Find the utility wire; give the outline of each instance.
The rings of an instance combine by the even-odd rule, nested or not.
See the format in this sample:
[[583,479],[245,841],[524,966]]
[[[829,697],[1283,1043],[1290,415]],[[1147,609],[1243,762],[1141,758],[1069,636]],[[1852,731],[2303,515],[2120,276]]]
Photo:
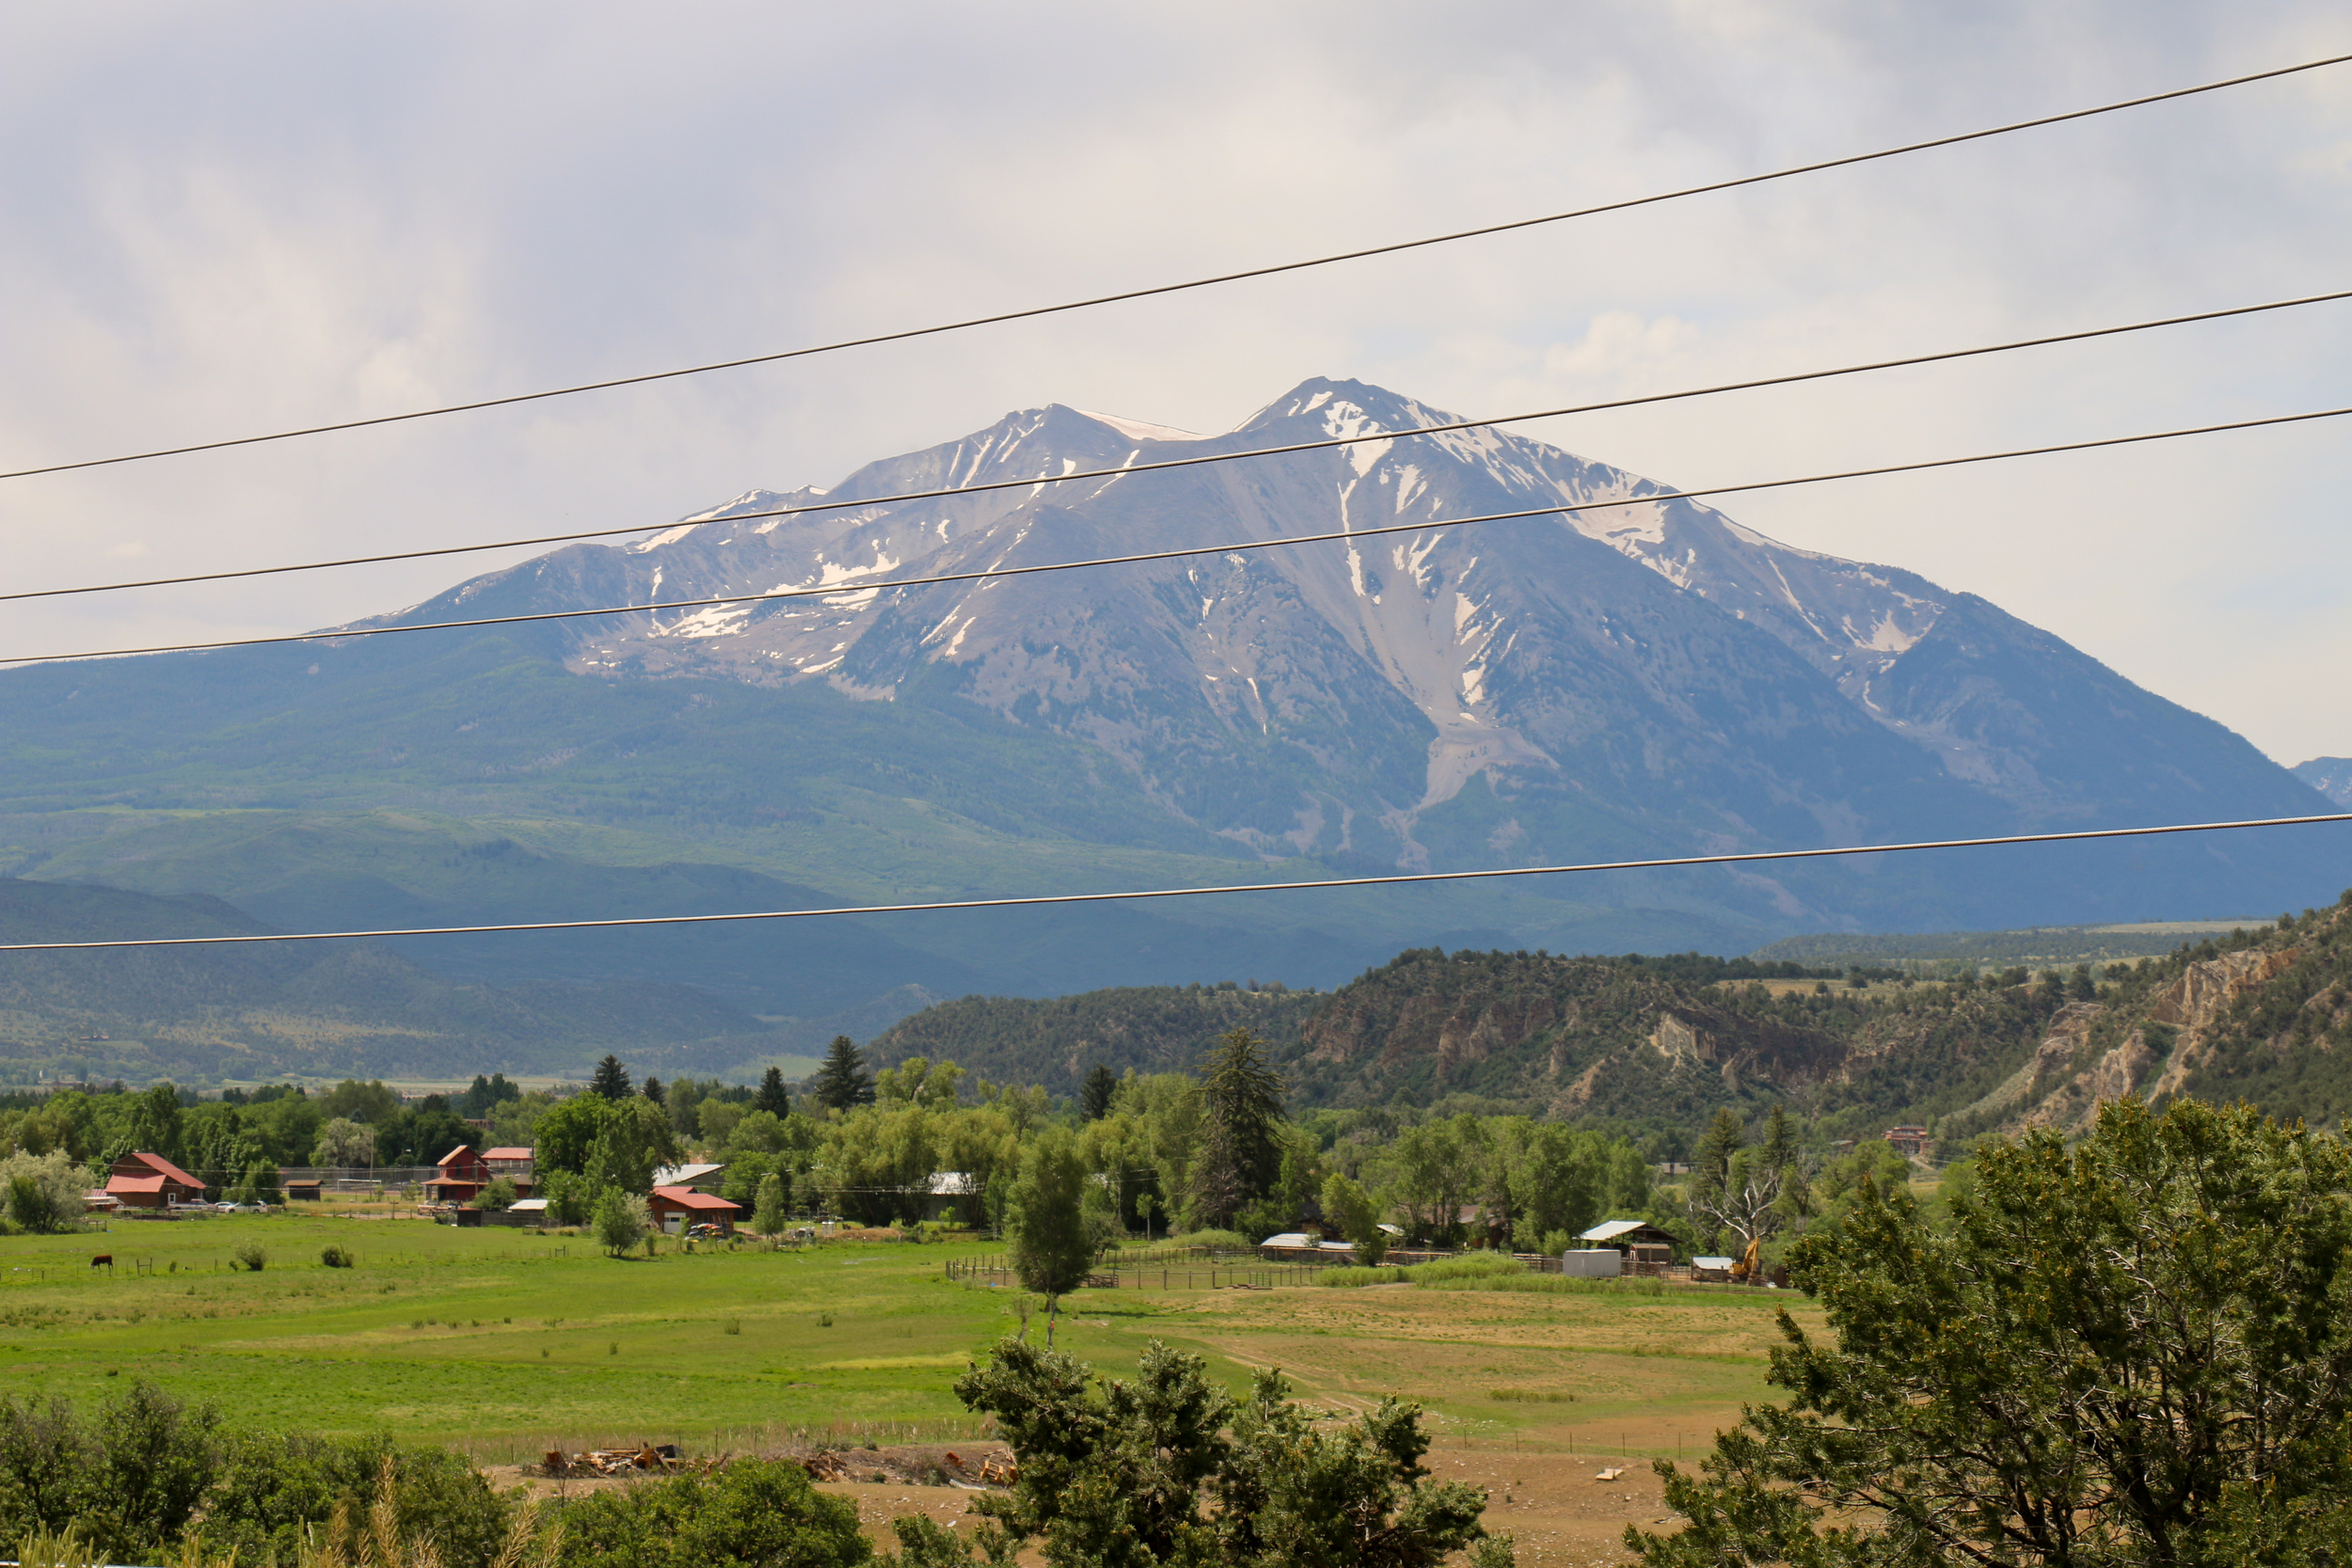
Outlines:
[[2352,821],[2352,812],[2324,815],[1784,850],[1771,850],[1554,865],[1383,875],[1319,879],[723,913],[630,917],[367,930],[4,943],[0,954],[228,945],[555,930],[700,925],[989,909],[1100,904],[1204,895],[1320,890],[1820,859],[1873,854],[2128,838]]
[[2336,408],[2201,426],[1735,484],[1638,494],[1584,502],[1284,536],[1018,566],[998,566],[911,578],[876,579],[739,594],[400,625],[364,626],[293,634],[82,652],[0,657],[0,666],[348,640],[352,639],[845,595],[1291,546],[1502,521],[1633,507],[2179,438],[2336,418],[2352,414],[2352,404]]
[[1067,472],[818,502],[656,524],[646,524],[266,567],[240,569],[86,586],[0,594],[0,602],[168,586],[386,562],[668,531],[676,528],[758,520],[1087,481],[1342,448],[1365,443],[1483,429],[1500,425],[1659,404],[1967,358],[2352,299],[2350,290],[2003,342],[1573,405],[1233,451],[1205,453],[1119,467]]
[[1263,277],[1558,223],[1784,180],[2208,93],[2344,63],[2352,55],[2341,55],[2194,86],[1869,151],[1547,214],[1244,270],[771,353],[405,412],[1,472],[2,480],[116,465],[415,420],[639,385],[910,340]]

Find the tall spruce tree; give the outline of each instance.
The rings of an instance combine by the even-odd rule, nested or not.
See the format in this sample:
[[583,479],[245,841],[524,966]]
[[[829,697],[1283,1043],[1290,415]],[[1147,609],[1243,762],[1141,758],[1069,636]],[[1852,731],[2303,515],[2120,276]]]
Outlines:
[[1108,1114],[1118,1085],[1118,1078],[1107,1066],[1097,1062],[1086,1077],[1081,1087],[1080,1101],[1083,1117],[1089,1122],[1103,1119]]
[[609,1053],[595,1067],[590,1085],[590,1091],[608,1101],[616,1101],[629,1097],[633,1086],[630,1075],[616,1055]]
[[864,1070],[862,1053],[848,1036],[835,1036],[824,1062],[806,1085],[809,1096],[827,1107],[845,1112],[854,1106],[872,1102],[875,1097],[873,1078]]
[[640,1091],[644,1098],[658,1105],[666,1105],[666,1097],[664,1088],[659,1078],[649,1073],[644,1081]]
[[1265,1196],[1279,1180],[1283,1150],[1279,1129],[1286,1117],[1283,1106],[1284,1081],[1266,1062],[1263,1041],[1248,1029],[1238,1027],[1220,1037],[1207,1062],[1203,1087],[1204,1104],[1212,1138],[1220,1134],[1229,1152],[1241,1203]]
[[781,1118],[790,1114],[790,1100],[781,1069],[771,1064],[766,1070],[753,1101],[754,1109],[770,1112]]

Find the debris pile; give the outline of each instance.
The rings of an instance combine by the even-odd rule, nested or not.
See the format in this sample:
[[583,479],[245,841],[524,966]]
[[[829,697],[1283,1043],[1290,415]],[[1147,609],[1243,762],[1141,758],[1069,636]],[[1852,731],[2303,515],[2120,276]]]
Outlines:
[[684,1466],[677,1446],[670,1444],[657,1445],[647,1444],[629,1449],[594,1449],[572,1455],[557,1449],[544,1451],[540,1467],[542,1474],[552,1477],[570,1475],[623,1475],[635,1472],[675,1471]]

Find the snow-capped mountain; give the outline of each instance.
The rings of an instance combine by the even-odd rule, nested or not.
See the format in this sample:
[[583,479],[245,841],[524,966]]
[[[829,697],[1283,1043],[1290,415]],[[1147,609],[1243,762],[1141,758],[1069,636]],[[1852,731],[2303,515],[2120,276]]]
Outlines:
[[[1058,405],[1021,411],[961,440],[865,467],[830,490],[751,491],[628,547],[576,546],[470,582],[392,621],[839,585],[839,595],[565,623],[564,657],[576,674],[622,682],[700,675],[761,686],[818,683],[862,701],[960,702],[1078,741],[1174,816],[1272,856],[1311,854],[1416,868],[1641,851],[1795,846],[2313,808],[2314,794],[2225,729],[2140,689],[2056,638],[1908,572],[1790,548],[1639,477],[1502,430],[1387,436],[1454,417],[1360,382],[1308,381],[1224,436],[1205,436]],[[919,588],[864,587],[881,580],[1398,525],[1432,526],[1338,542]],[[1385,437],[1342,448],[1054,483],[1055,476],[1343,436]],[[764,519],[744,514],[1009,479],[1020,487]],[[1464,515],[1597,502],[1596,510],[1446,528]],[[1794,901],[1777,880],[1756,889],[1792,916]]]

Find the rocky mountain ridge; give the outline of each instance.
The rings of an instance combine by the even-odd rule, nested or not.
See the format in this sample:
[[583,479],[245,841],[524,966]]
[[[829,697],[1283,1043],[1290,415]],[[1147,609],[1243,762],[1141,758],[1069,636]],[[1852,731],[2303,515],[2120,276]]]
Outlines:
[[[352,928],[429,911],[432,924],[854,904],[1585,862],[2310,812],[2322,798],[2219,725],[2175,706],[1985,602],[1900,571],[1788,548],[1639,477],[1507,431],[1403,435],[1442,412],[1361,383],[1312,380],[1223,436],[1200,437],[1052,404],[961,439],[865,467],[827,491],[749,492],[630,546],[575,546],[471,580],[386,620],[404,624],[831,584],[837,596],[0,672],[0,867],[25,877],[222,896],[273,922]],[[519,940],[464,939],[403,952],[456,978],[625,979],[701,987],[760,1017],[866,1018],[905,989],[1041,995],[1248,974],[1327,987],[1406,946],[1741,951],[1795,931],[1963,929],[2189,916],[2305,904],[2341,880],[2327,853],[2352,834],[2313,829],[2139,842],[966,915]],[[893,589],[891,577],[1215,546],[1184,560]],[[1361,444],[1150,473],[1142,462],[1343,436]],[[993,479],[1013,488],[898,503],[881,496]],[[788,519],[746,516],[794,499],[850,503]],[[1465,516],[1592,503],[1596,510],[1454,526]],[[1329,530],[1350,537],[1252,551],[1226,546]]]

